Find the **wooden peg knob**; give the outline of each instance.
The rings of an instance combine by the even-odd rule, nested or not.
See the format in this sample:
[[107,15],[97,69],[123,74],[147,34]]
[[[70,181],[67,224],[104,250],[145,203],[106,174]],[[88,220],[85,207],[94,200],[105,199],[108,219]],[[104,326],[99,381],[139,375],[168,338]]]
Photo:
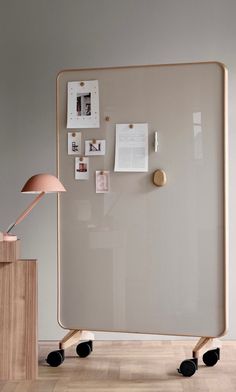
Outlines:
[[130,124],[129,127],[131,130],[133,128],[133,124]]
[[109,122],[110,121],[110,117],[108,116],[106,116],[105,119],[106,122]]
[[166,178],[166,174],[163,170],[159,169],[155,171],[153,177],[153,181],[154,185],[158,186],[159,187],[163,186],[165,185],[167,180]]
[[83,87],[85,83],[84,82],[80,82],[80,86]]

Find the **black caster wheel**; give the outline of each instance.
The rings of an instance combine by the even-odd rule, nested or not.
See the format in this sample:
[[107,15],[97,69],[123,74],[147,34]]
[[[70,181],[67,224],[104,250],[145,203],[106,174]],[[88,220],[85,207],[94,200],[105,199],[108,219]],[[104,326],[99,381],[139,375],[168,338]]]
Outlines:
[[87,341],[89,342],[83,342],[77,345],[76,350],[77,353],[79,357],[84,358],[88,356],[89,356],[92,351],[93,347],[92,345],[92,341]]
[[53,367],[57,367],[61,365],[63,363],[64,359],[64,350],[55,350],[57,351],[52,351],[52,352],[48,354],[46,361],[49,365]]
[[213,366],[217,363],[220,358],[220,350],[219,348],[215,348],[217,349],[210,350],[205,353],[204,352],[203,358],[203,362],[204,362],[206,366],[212,367]]
[[189,360],[184,360],[180,365],[180,369],[179,367],[178,372],[184,376],[185,377],[189,377],[193,376],[197,369],[197,361],[194,359],[187,359]]

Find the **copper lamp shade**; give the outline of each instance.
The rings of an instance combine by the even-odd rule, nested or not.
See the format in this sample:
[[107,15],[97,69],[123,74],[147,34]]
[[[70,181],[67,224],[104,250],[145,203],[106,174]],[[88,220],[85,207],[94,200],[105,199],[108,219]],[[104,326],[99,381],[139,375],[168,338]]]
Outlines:
[[38,174],[33,176],[29,179],[27,181],[23,187],[21,191],[21,192],[26,193],[40,193],[42,192],[47,193],[60,192],[64,192],[66,191],[64,187],[58,179],[58,178],[50,174],[42,173],[44,174]]
[[36,205],[46,193],[50,193],[65,192],[66,190],[57,177],[50,174],[42,173],[44,174],[38,174],[33,176],[26,182],[21,191],[21,192],[26,193],[34,193],[38,194],[37,196],[26,209],[26,210],[22,212],[20,216],[17,218],[15,222],[11,224],[7,230],[6,234],[4,235],[4,239],[8,241],[12,240],[16,240],[17,237],[15,236],[8,235],[9,232],[27,216]]

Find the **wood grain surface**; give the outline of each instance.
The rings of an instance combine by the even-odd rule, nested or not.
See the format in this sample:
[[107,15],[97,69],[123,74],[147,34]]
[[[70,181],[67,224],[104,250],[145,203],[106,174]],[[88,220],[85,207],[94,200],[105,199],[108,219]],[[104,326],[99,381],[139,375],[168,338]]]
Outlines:
[[36,381],[12,382],[0,382],[0,392],[102,392],[204,392],[236,392],[236,384],[235,368],[236,360],[236,342],[223,342],[221,353],[221,359],[216,366],[211,368],[204,365],[200,356],[199,363],[199,369],[193,377],[186,378],[178,374],[176,370],[182,360],[189,358],[196,341],[189,341],[113,341],[94,341],[94,350],[89,357],[82,359],[75,355],[75,346],[65,351],[67,356],[63,364],[57,368],[51,368],[45,363],[45,358],[50,351],[58,348],[58,344],[40,345],[39,377]]
[[0,358],[0,380],[35,379],[37,376],[37,370],[38,366],[37,359],[37,262],[34,260],[19,260],[13,263],[0,263]]
[[6,263],[7,262],[14,262],[20,258],[20,240],[16,240],[18,241],[0,241],[0,263],[2,262]]

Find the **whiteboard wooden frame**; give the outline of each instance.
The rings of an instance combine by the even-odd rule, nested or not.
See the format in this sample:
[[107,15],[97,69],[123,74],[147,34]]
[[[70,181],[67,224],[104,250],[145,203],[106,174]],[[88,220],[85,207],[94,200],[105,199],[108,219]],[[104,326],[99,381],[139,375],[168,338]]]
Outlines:
[[[208,338],[213,338],[222,336],[227,332],[228,318],[228,292],[227,288],[228,274],[228,133],[227,110],[227,70],[223,64],[216,62],[201,62],[197,63],[170,64],[154,65],[145,65],[125,67],[100,68],[96,68],[68,70],[64,70],[59,73],[57,79],[57,87],[56,94],[57,98],[56,115],[57,139],[57,175],[60,179],[59,149],[60,116],[59,100],[61,92],[59,88],[60,78],[67,74],[69,72],[77,72],[99,70],[111,70],[134,68],[151,67],[178,66],[196,64],[217,64],[223,69],[224,75],[224,87],[223,108],[224,134],[223,138],[224,142],[223,150],[224,168],[224,176],[223,180],[224,184],[224,207],[223,211],[224,217],[224,254],[224,287],[222,287],[224,294],[224,322],[225,328],[219,335],[210,337]],[[57,297],[58,311],[58,321],[62,328],[69,329],[61,324],[60,305],[60,273],[61,275],[60,266],[60,195],[58,195],[57,202],[57,206],[58,232],[57,230],[58,238],[57,245],[58,261],[58,272],[57,276],[58,282],[58,293]],[[181,335],[178,332],[177,336],[192,336],[192,334],[185,333]],[[131,330],[126,332],[135,333],[145,333],[143,332]],[[157,334],[166,335],[165,331],[161,331]],[[76,324],[73,329],[78,331],[78,327]],[[146,333],[155,334],[154,330]],[[101,330],[105,332],[110,332],[110,330]],[[123,332],[123,330],[115,332]],[[194,336],[202,336],[201,334]],[[171,335],[175,335],[173,332]]]

